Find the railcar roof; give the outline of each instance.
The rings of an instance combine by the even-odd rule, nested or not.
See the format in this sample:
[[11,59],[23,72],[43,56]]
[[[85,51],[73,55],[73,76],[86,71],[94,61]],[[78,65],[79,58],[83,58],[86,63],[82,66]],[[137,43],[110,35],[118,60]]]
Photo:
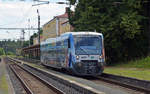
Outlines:
[[63,34],[60,36],[70,35],[68,34],[77,35],[83,35],[87,34],[94,35],[102,35],[102,33],[92,32],[68,32]]
[[[60,37],[57,38],[61,38],[61,39],[65,37],[69,37],[70,34],[75,35],[89,35],[87,34],[92,35],[102,35],[102,33],[92,32],[67,32],[63,34],[62,33]],[[56,41],[56,38],[49,38],[44,41],[40,43],[42,44],[46,44],[50,42],[51,41]]]

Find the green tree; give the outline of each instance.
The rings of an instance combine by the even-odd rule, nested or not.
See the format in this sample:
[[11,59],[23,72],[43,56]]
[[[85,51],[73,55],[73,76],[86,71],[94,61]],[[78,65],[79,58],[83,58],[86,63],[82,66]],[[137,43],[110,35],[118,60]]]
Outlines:
[[14,55],[14,53],[9,51],[8,53],[7,51],[7,55]]
[[29,41],[24,41],[23,46],[24,47],[28,47],[29,45]]
[[4,55],[5,53],[3,48],[0,48],[0,55]]
[[[127,60],[134,58],[143,56],[147,54],[148,44],[147,37],[147,33],[143,28],[142,21],[146,19],[145,18],[142,14],[142,0],[93,0],[78,0],[76,8],[74,14],[69,16],[71,25],[73,25],[76,31],[84,30],[88,31],[92,31],[97,30],[95,31],[103,33],[105,40],[105,49],[108,62],[115,62]],[[70,4],[75,4],[76,0],[70,0]]]
[[[33,45],[33,39],[36,37],[38,37],[38,33],[34,33],[30,38],[30,44]],[[42,31],[44,30],[40,29],[40,35],[44,32]]]
[[16,54],[16,50],[17,48],[21,48],[21,41],[20,40],[16,41],[12,40],[3,40],[5,41],[0,41],[0,48],[3,48],[5,50],[5,54],[9,53],[7,52],[13,52],[11,53]]

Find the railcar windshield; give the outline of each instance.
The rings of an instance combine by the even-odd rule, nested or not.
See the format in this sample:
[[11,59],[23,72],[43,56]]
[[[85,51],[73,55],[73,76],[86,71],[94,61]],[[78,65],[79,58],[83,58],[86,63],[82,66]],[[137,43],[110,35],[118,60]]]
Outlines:
[[81,35],[83,36],[79,35],[75,35],[77,36],[74,36],[75,48],[75,54],[78,55],[101,55],[102,53],[102,37],[97,35]]

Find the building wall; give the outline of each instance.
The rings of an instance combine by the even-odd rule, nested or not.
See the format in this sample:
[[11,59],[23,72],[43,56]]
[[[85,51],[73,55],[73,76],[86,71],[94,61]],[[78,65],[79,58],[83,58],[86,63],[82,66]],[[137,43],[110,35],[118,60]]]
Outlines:
[[34,37],[36,38],[33,38],[33,45],[39,44],[38,43],[38,37]]
[[19,49],[16,49],[16,55],[21,55],[21,49],[17,48]]
[[68,18],[60,18],[59,21],[59,35],[62,34],[66,32],[70,32],[70,24],[68,23],[62,24],[67,21],[68,21]]
[[69,23],[70,22],[66,22],[66,23],[61,24],[60,30],[62,30],[59,32],[63,33],[72,31],[71,30],[71,27]]
[[[69,27],[71,27],[69,23],[69,22],[66,21],[68,21],[68,18],[66,17],[56,17],[43,26],[43,32],[41,41],[44,41],[49,38],[54,38],[62,34],[63,33],[72,31],[71,30],[71,28]],[[63,22],[68,22],[67,23],[63,24],[61,23],[65,23]]]
[[43,41],[47,39],[48,38],[52,38],[56,37],[57,33],[56,35],[56,18],[52,20],[47,24],[43,26],[43,30],[42,39],[41,41]]

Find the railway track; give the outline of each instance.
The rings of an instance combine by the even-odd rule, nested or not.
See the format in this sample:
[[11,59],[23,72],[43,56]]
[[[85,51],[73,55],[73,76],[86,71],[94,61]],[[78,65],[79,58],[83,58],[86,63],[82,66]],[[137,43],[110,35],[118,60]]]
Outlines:
[[96,78],[95,82],[99,81],[103,81],[107,83],[118,85],[122,87],[124,87],[132,90],[139,91],[145,94],[150,94],[150,81],[141,80],[133,78],[121,76],[114,75],[105,73],[104,73],[100,76],[96,77]]
[[[150,81],[141,80],[133,78],[120,76],[109,74],[104,73],[100,76],[94,78],[96,79],[90,79],[92,78],[89,79],[93,81],[95,80],[96,84],[98,80],[99,81],[102,81],[106,83],[109,83],[113,85],[117,85],[123,87],[124,87],[131,90],[142,92],[142,94],[144,93],[145,94],[150,94]],[[17,59],[16,62],[18,62]],[[89,80],[88,78],[87,80]]]
[[36,75],[28,70],[27,70],[20,66],[16,64],[11,64],[10,67],[19,80],[22,84],[22,85],[26,92],[26,94],[64,94],[63,92],[52,85],[50,84],[46,81],[40,77]]
[[[67,94],[106,94],[93,88],[87,87],[89,86],[82,85],[79,83],[72,81],[71,81],[67,79],[62,77],[63,76],[58,76],[52,73],[52,74],[49,72],[45,72],[47,71],[42,70],[39,68],[34,67],[27,64],[22,64],[22,61],[16,59],[10,58],[7,59],[12,62],[17,62],[17,63],[21,69],[22,68],[26,71],[27,69],[27,72],[34,72],[32,73],[44,79],[48,82],[55,86],[56,87],[63,92],[65,92]],[[57,94],[55,93],[48,93],[51,94]],[[45,93],[39,93],[42,94],[47,94]]]

